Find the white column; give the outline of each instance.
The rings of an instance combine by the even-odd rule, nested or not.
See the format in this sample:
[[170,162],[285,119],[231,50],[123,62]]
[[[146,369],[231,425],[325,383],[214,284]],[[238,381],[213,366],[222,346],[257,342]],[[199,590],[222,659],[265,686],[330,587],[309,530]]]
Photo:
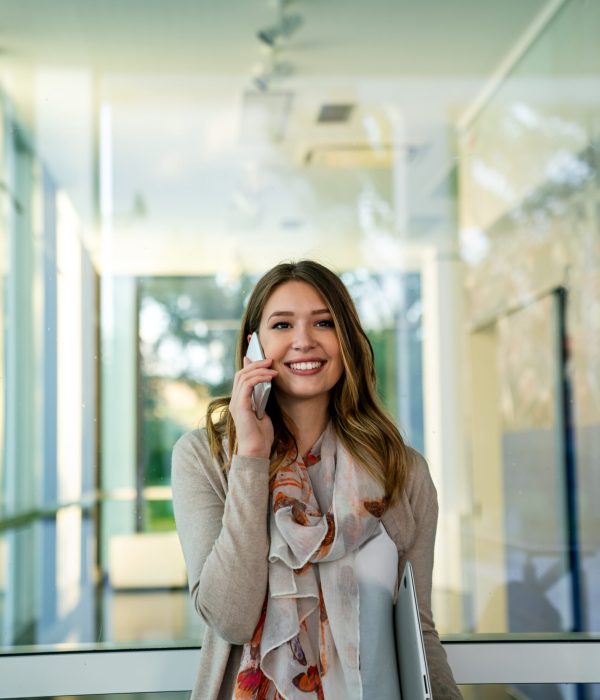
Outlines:
[[424,424],[425,451],[438,492],[440,511],[435,554],[434,587],[457,595],[462,589],[461,517],[469,497],[469,484],[465,467],[464,408],[462,380],[464,355],[462,263],[456,253],[435,247],[425,252],[422,272],[423,328]]

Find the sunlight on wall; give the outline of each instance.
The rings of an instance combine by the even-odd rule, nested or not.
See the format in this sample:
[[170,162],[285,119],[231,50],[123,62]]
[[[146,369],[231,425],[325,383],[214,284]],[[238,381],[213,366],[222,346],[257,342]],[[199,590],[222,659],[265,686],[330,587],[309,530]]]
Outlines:
[[58,349],[57,353],[58,395],[57,399],[58,431],[57,451],[58,457],[58,500],[63,502],[80,499],[82,480],[82,283],[81,248],[77,216],[65,195],[59,195],[57,202],[57,265]]
[[58,615],[65,618],[78,604],[81,596],[80,582],[81,578],[81,552],[82,546],[81,507],[71,506],[58,511],[56,518],[56,579]]

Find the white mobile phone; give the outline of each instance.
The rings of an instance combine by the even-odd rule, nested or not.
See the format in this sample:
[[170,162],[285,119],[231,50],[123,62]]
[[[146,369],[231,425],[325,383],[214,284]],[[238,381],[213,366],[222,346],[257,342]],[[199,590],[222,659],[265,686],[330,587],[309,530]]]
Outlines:
[[[261,382],[254,386],[252,396],[253,409],[260,420],[264,415],[266,406],[271,388],[271,382]],[[246,355],[252,362],[265,359],[264,353],[260,344],[258,336],[255,331],[251,336]]]

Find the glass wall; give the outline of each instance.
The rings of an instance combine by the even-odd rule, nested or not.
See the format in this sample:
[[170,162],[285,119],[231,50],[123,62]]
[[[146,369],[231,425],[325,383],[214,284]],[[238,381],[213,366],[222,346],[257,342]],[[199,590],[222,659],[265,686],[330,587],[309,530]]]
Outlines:
[[467,343],[470,355],[472,421],[471,464],[474,510],[469,526],[477,565],[471,571],[474,620],[476,631],[598,631],[599,521],[595,502],[600,491],[597,466],[600,430],[598,281],[600,277],[599,140],[598,80],[600,60],[592,39],[600,21],[598,6],[567,2],[483,110],[460,135],[460,239],[465,268]]
[[[201,642],[202,625],[188,602],[185,572],[172,517],[169,451],[180,434],[201,424],[208,400],[229,390],[239,321],[252,284],[265,269],[282,260],[314,257],[337,270],[351,291],[375,350],[380,396],[409,442],[426,455],[438,489],[440,510],[434,577],[435,618],[443,635],[599,633],[600,527],[598,520],[600,425],[600,202],[598,195],[600,132],[600,7],[584,0],[478,5],[469,2],[378,5],[380,16],[357,3],[301,4],[237,3],[237,14],[191,2],[82,4],[5,0],[0,59],[0,363],[0,634],[3,647],[103,642],[128,644]],[[257,34],[267,27],[274,31],[274,48],[262,46]]]

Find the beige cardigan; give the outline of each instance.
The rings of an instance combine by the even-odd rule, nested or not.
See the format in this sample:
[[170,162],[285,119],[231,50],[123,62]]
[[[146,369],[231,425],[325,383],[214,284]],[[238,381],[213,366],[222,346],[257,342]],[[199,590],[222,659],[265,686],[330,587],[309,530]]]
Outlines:
[[[183,436],[174,447],[172,469],[173,502],[177,528],[187,566],[190,590],[195,608],[207,626],[200,656],[199,670],[191,700],[230,700],[241,659],[242,645],[251,639],[261,611],[267,586],[269,537],[267,527],[269,494],[267,459],[234,456],[227,478],[210,452],[205,430],[195,430]],[[399,550],[399,571],[403,570],[405,560],[410,559],[413,567],[434,700],[461,699],[433,622],[430,602],[434,544],[438,510],[437,495],[424,458],[411,449],[412,464],[405,489],[400,500],[383,515],[382,523]]]

